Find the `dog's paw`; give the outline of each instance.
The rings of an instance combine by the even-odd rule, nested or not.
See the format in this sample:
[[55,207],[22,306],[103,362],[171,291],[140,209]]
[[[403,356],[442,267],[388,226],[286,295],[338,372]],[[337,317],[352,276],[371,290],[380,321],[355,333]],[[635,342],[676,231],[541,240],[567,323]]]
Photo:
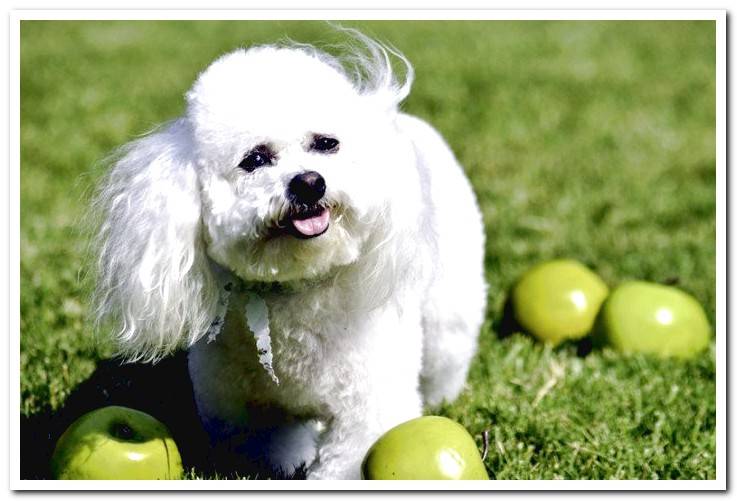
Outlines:
[[307,469],[315,460],[317,453],[317,439],[319,432],[315,424],[311,422],[297,423],[281,426],[269,433],[266,449],[266,457],[273,471],[283,478],[294,478],[300,476],[304,476]]

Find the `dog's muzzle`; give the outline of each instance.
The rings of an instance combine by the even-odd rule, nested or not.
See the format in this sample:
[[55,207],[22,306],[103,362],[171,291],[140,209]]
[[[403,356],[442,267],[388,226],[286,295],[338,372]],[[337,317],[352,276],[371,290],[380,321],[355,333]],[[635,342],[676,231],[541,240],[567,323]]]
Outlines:
[[324,178],[318,173],[314,171],[308,171],[295,176],[290,182],[287,189],[287,195],[294,208],[290,213],[284,226],[289,229],[292,235],[304,239],[313,238],[323,234],[328,229],[330,218],[330,213],[329,209],[319,204],[326,191],[326,184]]

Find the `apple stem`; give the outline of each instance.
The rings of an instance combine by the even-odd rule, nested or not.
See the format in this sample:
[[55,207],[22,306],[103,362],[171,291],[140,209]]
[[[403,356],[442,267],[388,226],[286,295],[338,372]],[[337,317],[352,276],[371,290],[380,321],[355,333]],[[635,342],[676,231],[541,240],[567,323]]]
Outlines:
[[489,446],[489,430],[487,429],[482,432],[483,443],[482,460],[483,462],[487,458]]

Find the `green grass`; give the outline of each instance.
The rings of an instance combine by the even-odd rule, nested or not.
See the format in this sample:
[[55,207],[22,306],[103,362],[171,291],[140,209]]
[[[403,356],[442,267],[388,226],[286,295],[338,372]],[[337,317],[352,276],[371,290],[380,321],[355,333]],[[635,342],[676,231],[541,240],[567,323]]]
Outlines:
[[[488,236],[486,271],[490,285],[488,317],[465,394],[456,402],[435,410],[460,421],[477,437],[485,428],[491,430],[491,450],[486,463],[493,479],[715,479],[715,346],[689,362],[664,361],[644,356],[623,356],[604,348],[580,357],[572,345],[551,351],[521,333],[501,338],[496,333],[508,288],[519,274],[541,260],[565,256],[586,262],[611,285],[634,278],[659,282],[674,279],[703,304],[712,324],[715,318],[715,29],[714,22],[346,22],[399,47],[415,65],[418,79],[404,109],[429,120],[444,134],[468,172],[480,200]],[[198,434],[181,355],[154,368],[119,368],[109,361],[110,346],[93,338],[85,318],[89,285],[80,278],[86,246],[79,227],[89,191],[101,173],[98,162],[116,146],[183,112],[183,94],[204,65],[234,47],[286,37],[301,41],[333,43],[340,39],[320,22],[25,22],[21,29],[21,399],[23,476],[42,478],[55,435],[81,411],[108,403],[126,403],[168,417],[166,409],[181,408],[167,422],[187,450]],[[194,451],[184,461],[197,466]]]

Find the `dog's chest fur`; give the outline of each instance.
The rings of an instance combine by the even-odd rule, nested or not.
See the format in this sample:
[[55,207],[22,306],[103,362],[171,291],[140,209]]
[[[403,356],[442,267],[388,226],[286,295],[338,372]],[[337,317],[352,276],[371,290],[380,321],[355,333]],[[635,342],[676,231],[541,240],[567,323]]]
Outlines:
[[223,330],[215,341],[208,343],[205,338],[192,349],[199,363],[207,365],[206,370],[216,372],[216,378],[208,377],[207,385],[215,381],[229,386],[227,398],[237,401],[268,405],[277,405],[296,415],[317,416],[330,415],[330,409],[326,408],[336,394],[346,391],[357,380],[369,376],[366,355],[372,341],[363,335],[376,320],[371,313],[357,317],[350,309],[350,292],[327,287],[319,287],[304,293],[261,293],[268,308],[274,371],[279,380],[278,386],[259,362],[255,339],[246,322],[245,304],[246,298],[242,296],[233,297]]

